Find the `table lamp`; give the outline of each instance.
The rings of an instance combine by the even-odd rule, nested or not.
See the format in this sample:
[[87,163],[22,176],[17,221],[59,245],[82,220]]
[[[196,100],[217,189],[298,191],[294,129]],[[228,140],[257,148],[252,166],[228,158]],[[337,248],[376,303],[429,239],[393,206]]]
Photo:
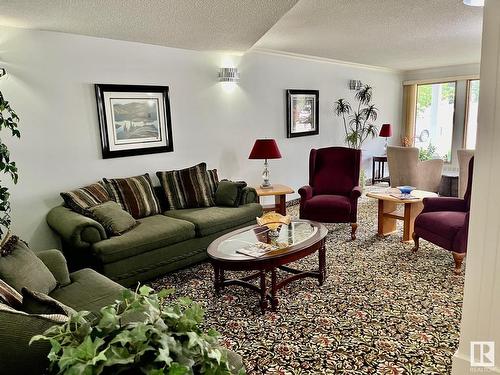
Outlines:
[[276,141],[273,139],[257,139],[253,147],[249,156],[249,159],[264,159],[264,169],[262,175],[263,181],[260,188],[273,188],[269,180],[268,159],[277,159],[281,158],[281,154],[277,145]]
[[379,134],[380,137],[385,137],[386,139],[384,149],[385,154],[387,153],[388,137],[391,137],[392,135],[392,131],[391,124],[383,124]]

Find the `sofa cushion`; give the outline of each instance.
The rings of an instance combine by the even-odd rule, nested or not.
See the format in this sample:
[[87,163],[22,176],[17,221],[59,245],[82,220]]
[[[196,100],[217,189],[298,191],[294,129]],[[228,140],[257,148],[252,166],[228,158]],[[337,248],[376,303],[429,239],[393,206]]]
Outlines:
[[22,304],[22,295],[12,287],[4,281],[0,279],[0,302],[8,305],[14,308],[19,308]]
[[121,235],[136,226],[138,223],[135,219],[116,202],[110,201],[111,202],[106,202],[96,206],[89,208],[89,210],[97,221],[103,226],[108,234],[112,236],[115,235]]
[[197,236],[206,236],[253,220],[262,214],[262,205],[255,203],[251,203],[237,207],[214,207],[166,211],[164,214],[169,217],[188,221],[194,224],[196,228],[196,232]]
[[70,314],[74,314],[75,310],[67,306],[53,298],[45,294],[23,288],[22,291],[22,297],[23,295],[21,310],[27,313],[32,314],[60,314],[69,316]]
[[125,178],[107,179],[103,179],[112,199],[118,203],[136,219],[159,214],[161,211],[159,202],[154,192],[149,175],[150,174],[146,174],[139,176]]
[[69,192],[65,192],[59,193],[65,202],[66,206],[79,213],[87,216],[88,214],[87,208],[112,200],[108,192],[104,186],[100,183],[95,183]]
[[137,220],[141,223],[134,228],[120,236],[111,237],[105,240],[97,242],[93,246],[94,251],[103,263],[109,263],[126,258],[161,247],[183,241],[195,237],[195,228],[194,224],[162,215],[156,215]]
[[23,287],[47,294],[56,288],[57,282],[54,276],[41,260],[28,247],[23,241],[19,240],[10,254],[0,256],[0,278],[1,278],[20,293]]
[[215,193],[215,202],[217,206],[232,207],[238,207],[239,205],[243,188],[245,188],[247,184],[241,181],[236,182],[225,180],[219,182],[217,189]]
[[208,185],[210,189],[211,196],[214,197],[216,192],[219,181],[218,176],[217,169],[212,169],[214,170],[207,170],[207,179]]
[[119,297],[125,288],[106,277],[91,269],[82,269],[71,274],[72,283],[64,287],[56,289],[49,296],[78,311],[85,310],[95,312],[99,311],[104,306],[112,303]]
[[208,181],[208,177],[206,167],[206,163],[201,163],[192,167],[180,170],[164,171],[159,171],[156,174],[159,179],[165,195],[170,210],[214,206],[213,196],[211,188]]

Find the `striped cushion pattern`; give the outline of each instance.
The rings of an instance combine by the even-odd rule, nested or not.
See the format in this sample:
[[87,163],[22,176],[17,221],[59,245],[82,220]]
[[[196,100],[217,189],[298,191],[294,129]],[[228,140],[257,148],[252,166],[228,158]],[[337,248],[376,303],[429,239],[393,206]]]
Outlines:
[[217,171],[217,169],[212,169],[214,170],[207,170],[207,175],[208,183],[210,190],[211,196],[214,197],[215,197],[215,192],[216,192],[219,181]]
[[141,218],[158,214],[161,212],[160,204],[154,192],[149,175],[148,173],[143,175],[128,178],[108,179],[103,179],[112,199],[121,205],[123,209],[130,213],[135,219]]
[[0,303],[5,303],[12,307],[17,308],[21,306],[22,302],[22,297],[20,293],[4,281],[0,279]]
[[170,210],[201,207],[209,207],[215,205],[211,189],[209,185],[206,167],[206,163],[201,163],[192,167],[180,170],[156,172],[165,194]]
[[64,192],[60,194],[64,201],[67,206],[73,210],[82,214],[87,215],[87,208],[95,206],[111,200],[110,196],[108,192],[104,186],[100,183],[95,183],[69,192]]

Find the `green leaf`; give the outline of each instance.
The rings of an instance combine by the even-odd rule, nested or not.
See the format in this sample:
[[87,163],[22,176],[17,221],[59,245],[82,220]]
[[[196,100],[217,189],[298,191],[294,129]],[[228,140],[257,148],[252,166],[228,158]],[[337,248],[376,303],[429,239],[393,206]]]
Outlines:
[[139,290],[140,295],[145,296],[149,296],[154,290],[151,288],[145,285],[144,285],[140,287]]

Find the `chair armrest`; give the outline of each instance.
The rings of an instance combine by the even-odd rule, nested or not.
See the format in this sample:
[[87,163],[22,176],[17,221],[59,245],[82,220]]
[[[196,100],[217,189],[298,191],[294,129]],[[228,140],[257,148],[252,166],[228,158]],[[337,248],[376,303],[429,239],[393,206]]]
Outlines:
[[467,210],[466,204],[464,199],[451,197],[428,197],[423,199],[423,203],[424,207],[422,212],[425,213],[425,212],[448,211],[453,211],[466,212]]
[[361,187],[357,186],[356,186],[351,190],[350,194],[350,198],[353,199],[357,199],[361,196],[362,192],[362,191]]
[[64,286],[70,284],[71,282],[68,269],[66,260],[62,253],[56,249],[51,249],[38,252],[36,254],[42,261],[47,267],[54,276],[56,280],[60,286]]
[[258,196],[255,188],[247,186],[242,189],[242,191],[240,201],[240,205],[243,205],[251,203],[257,203],[258,201]]
[[60,235],[62,239],[73,247],[80,248],[89,248],[93,243],[98,242],[107,238],[106,232],[100,223],[90,218],[75,212],[63,206],[58,206],[49,211],[46,219],[49,226]]
[[298,190],[299,195],[301,196],[301,200],[308,200],[312,198],[313,196],[313,189],[311,186],[307,185],[302,187]]

